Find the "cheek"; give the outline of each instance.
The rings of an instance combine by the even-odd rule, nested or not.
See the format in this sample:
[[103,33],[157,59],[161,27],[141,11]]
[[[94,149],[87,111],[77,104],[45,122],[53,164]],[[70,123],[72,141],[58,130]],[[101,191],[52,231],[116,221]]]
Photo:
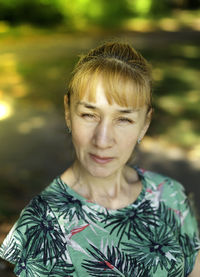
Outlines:
[[121,136],[121,140],[120,146],[121,144],[120,151],[120,152],[124,154],[125,155],[122,155],[124,160],[127,162],[127,161],[131,156],[133,153],[136,146],[138,137],[138,133],[136,129],[135,131],[127,132]]
[[88,129],[83,127],[79,122],[74,122],[76,123],[72,124],[72,141],[76,149],[82,148],[86,146],[90,143],[90,132],[88,132]]
[[126,154],[128,157],[129,158],[132,154],[134,150],[137,143],[137,138],[133,138],[135,139],[126,140],[125,147],[124,147],[125,149],[123,150]]
[[133,148],[137,142],[138,136],[138,132],[136,131],[126,131],[124,132],[120,135],[119,140],[121,145],[128,149],[129,148]]

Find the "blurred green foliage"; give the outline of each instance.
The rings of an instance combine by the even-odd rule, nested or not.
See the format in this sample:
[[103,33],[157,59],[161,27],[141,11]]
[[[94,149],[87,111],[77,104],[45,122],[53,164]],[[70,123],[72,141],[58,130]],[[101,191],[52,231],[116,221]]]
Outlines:
[[47,0],[48,1],[40,0],[0,0],[0,20],[6,21],[12,24],[25,23],[30,23],[36,25],[41,25],[46,26],[51,25],[55,25],[62,22],[64,18],[64,16],[58,6],[57,1]]
[[[179,33],[160,33],[140,34],[140,37],[130,35],[130,41],[133,46],[138,47],[143,55],[152,63],[154,82],[154,105],[155,111],[150,130],[151,137],[159,137],[168,142],[189,149],[199,144],[200,128],[199,122],[200,110],[200,97],[199,93],[200,87],[199,79],[200,49],[195,31],[187,40],[183,31]],[[31,35],[31,29],[28,29],[28,35],[12,36],[4,37],[1,42],[0,53],[0,86],[1,88],[0,95],[10,98],[15,103],[22,102],[41,107],[47,107],[52,106],[57,109],[62,115],[63,111],[63,96],[74,65],[77,61],[77,55],[85,52],[99,43],[99,39],[98,35],[94,37],[91,34],[85,35],[85,33],[67,34],[61,32],[41,34],[42,33]],[[158,124],[158,122],[164,122],[164,124]]]
[[117,27],[126,19],[133,17],[141,17],[154,18],[169,14],[174,9],[196,9],[200,7],[200,0],[168,0],[164,1],[156,0],[84,0],[28,0],[0,0],[0,20],[9,22],[11,24],[28,23],[41,26],[49,26],[61,24],[66,24],[70,28],[75,28],[80,25],[85,26],[85,25],[94,24],[103,27]]

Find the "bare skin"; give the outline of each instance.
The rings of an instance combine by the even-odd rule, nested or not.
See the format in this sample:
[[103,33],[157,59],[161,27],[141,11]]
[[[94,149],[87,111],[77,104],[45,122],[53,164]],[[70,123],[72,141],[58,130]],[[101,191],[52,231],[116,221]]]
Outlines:
[[[139,111],[134,111],[130,113],[122,114],[122,121],[119,113],[120,107],[115,104],[109,105],[104,96],[101,84],[99,90],[99,95],[97,103],[89,103],[88,98],[84,99],[84,103],[78,104],[71,101],[71,105],[69,108],[67,96],[65,99],[65,113],[67,126],[72,129],[72,139],[76,150],[77,158],[73,165],[69,168],[61,175],[61,179],[70,187],[82,196],[89,200],[109,209],[117,209],[125,207],[136,200],[142,189],[142,185],[137,173],[135,170],[125,165],[135,147],[138,139],[142,139],[146,132],[150,123],[151,117],[151,110],[148,114],[145,107]],[[199,253],[193,270],[189,277],[200,277],[200,253]]]
[[123,180],[119,180],[119,184],[106,190],[98,190],[92,185],[84,185],[80,179],[76,177],[76,173],[73,173],[78,169],[76,161],[71,168],[66,170],[61,176],[62,181],[64,182],[75,191],[85,198],[92,202],[97,203],[102,206],[108,209],[118,209],[127,206],[135,201],[139,195],[142,189],[142,185],[139,179],[136,171],[129,167],[124,168],[123,176]]
[[69,108],[68,104],[68,100],[65,96],[65,110],[66,122],[68,126],[72,131],[72,139],[76,153],[76,160],[73,165],[61,175],[61,179],[78,193],[89,200],[110,209],[118,209],[126,206],[135,201],[143,188],[136,171],[126,166],[126,164],[137,143],[137,139],[142,139],[146,132],[150,123],[151,115],[147,113],[147,106],[136,109],[129,107],[122,107],[115,103],[109,104],[105,96],[103,86],[99,80],[96,93],[96,102],[90,102],[87,93],[83,100],[76,102],[72,97]]
[[196,260],[194,268],[192,272],[189,276],[190,277],[199,277],[200,275],[200,252],[199,252],[197,257]]

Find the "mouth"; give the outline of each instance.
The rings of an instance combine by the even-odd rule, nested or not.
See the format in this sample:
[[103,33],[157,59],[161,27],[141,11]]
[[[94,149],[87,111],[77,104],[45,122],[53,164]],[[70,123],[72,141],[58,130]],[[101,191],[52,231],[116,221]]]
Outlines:
[[103,157],[95,155],[90,153],[90,156],[93,161],[99,164],[106,164],[110,162],[115,158],[111,157]]

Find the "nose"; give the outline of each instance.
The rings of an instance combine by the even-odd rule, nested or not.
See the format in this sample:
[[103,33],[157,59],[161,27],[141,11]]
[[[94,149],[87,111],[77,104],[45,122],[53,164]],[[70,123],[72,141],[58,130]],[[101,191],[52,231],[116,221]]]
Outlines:
[[94,146],[98,148],[103,149],[111,148],[113,145],[115,140],[114,137],[114,131],[112,127],[112,125],[105,121],[102,121],[96,126],[93,138],[93,142]]

